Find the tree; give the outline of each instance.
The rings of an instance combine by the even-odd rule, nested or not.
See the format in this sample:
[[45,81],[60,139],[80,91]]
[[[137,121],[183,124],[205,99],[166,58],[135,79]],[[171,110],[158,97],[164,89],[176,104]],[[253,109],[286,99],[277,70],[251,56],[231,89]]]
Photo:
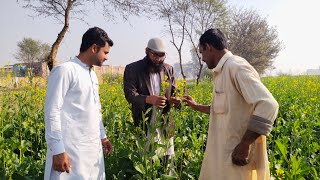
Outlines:
[[228,9],[226,5],[226,0],[191,0],[190,2],[192,6],[191,11],[189,11],[189,16],[185,30],[190,43],[191,43],[191,52],[193,53],[193,57],[198,63],[197,84],[198,84],[202,73],[203,65],[201,56],[198,50],[199,47],[198,40],[201,34],[210,28],[217,28],[224,29],[229,19],[228,18],[229,13]]
[[18,50],[15,55],[15,58],[21,62],[26,63],[31,66],[32,66],[32,64],[37,62],[41,62],[45,61],[45,60],[48,55],[50,51],[50,47],[49,44],[45,43],[43,43],[40,41],[35,40],[31,38],[24,38],[23,40],[18,42],[17,47],[18,45]]
[[18,46],[18,50],[15,54],[15,58],[19,61],[26,64],[16,67],[18,68],[15,73],[19,73],[16,75],[20,76],[24,76],[28,74],[29,79],[30,83],[31,83],[37,69],[35,65],[35,63],[40,62],[45,62],[50,52],[50,45],[46,43],[43,43],[40,41],[35,40],[31,38],[23,38],[23,40],[19,41],[17,45]]
[[140,10],[145,4],[145,0],[134,0],[136,1],[128,0],[21,0],[19,1],[24,3],[23,7],[29,9],[30,9],[36,13],[36,16],[52,17],[64,25],[63,26],[51,48],[50,53],[46,61],[47,61],[49,69],[50,71],[56,64],[56,58],[59,47],[65,35],[69,28],[70,24],[70,18],[76,18],[82,20],[85,15],[84,7],[90,3],[102,5],[103,9],[103,15],[111,19],[114,18],[113,14],[114,10],[118,11],[125,19],[132,14],[137,15]]
[[151,15],[157,18],[159,18],[167,22],[167,26],[168,28],[167,30],[171,37],[171,42],[173,46],[174,46],[178,53],[179,58],[180,72],[184,80],[185,78],[186,80],[186,76],[183,69],[182,60],[182,48],[184,43],[185,37],[185,24],[189,7],[189,5],[187,1],[179,0],[158,0],[160,1],[155,1],[150,3],[150,5],[152,9],[150,12]]
[[46,62],[47,59],[50,54],[51,50],[51,48],[49,44],[47,43],[43,43],[40,47],[40,55],[39,62]]
[[277,57],[282,48],[282,43],[278,38],[278,34],[276,29],[268,25],[266,18],[261,17],[256,11],[252,10],[245,9],[241,10],[239,9],[235,9],[232,14],[231,18],[231,22],[226,33],[228,37],[229,41],[228,45],[233,54],[238,55],[244,58],[261,74],[268,68],[272,67],[273,59]]
[[[168,31],[171,36],[171,42],[177,50],[179,57],[180,66],[182,75],[185,80],[186,76],[183,70],[182,59],[182,47],[185,40],[187,40],[191,44],[192,50],[196,52],[197,61],[199,66],[197,78],[197,83],[199,80],[202,68],[203,67],[201,57],[198,51],[198,41],[199,37],[206,29],[216,27],[226,24],[223,22],[227,21],[227,17],[228,13],[225,0],[158,0],[160,1],[155,1],[153,7],[156,7],[155,11],[156,17],[159,17],[167,22],[168,26]],[[180,39],[178,44],[177,39]]]
[[[198,83],[204,76],[207,76],[207,72],[210,72],[212,73],[212,70],[210,70],[208,71],[208,68],[206,64],[201,61],[202,60],[198,50],[199,49],[191,48],[190,52],[191,54],[191,61],[190,65],[192,68],[192,73],[193,79],[196,79]],[[200,62],[199,61],[200,59],[201,63],[200,68],[199,66]]]

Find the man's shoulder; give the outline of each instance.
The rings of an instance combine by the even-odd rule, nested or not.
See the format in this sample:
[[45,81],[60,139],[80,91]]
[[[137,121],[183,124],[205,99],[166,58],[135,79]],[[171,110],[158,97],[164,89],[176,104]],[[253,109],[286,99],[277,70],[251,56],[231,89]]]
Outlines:
[[71,60],[70,61],[64,62],[56,66],[52,69],[51,73],[57,71],[59,71],[61,73],[69,73],[75,70],[76,68],[76,66],[77,64]]
[[247,66],[251,66],[247,60],[242,57],[235,55],[233,55],[231,59],[232,60],[227,61],[225,65],[230,68],[234,69],[238,69],[240,67]]
[[227,61],[226,66],[226,68],[230,71],[234,73],[241,72],[249,72],[253,73],[258,76],[259,76],[257,72],[253,66],[245,59],[242,57],[235,55],[234,55],[231,60],[232,61]]
[[127,66],[136,66],[141,64],[145,64],[144,59],[139,59],[141,60],[138,60],[128,64]]
[[70,59],[70,60],[63,62],[56,66],[57,67],[68,67],[66,68],[70,67],[73,67],[77,65],[76,60],[74,59]]
[[132,68],[136,69],[144,67],[145,64],[144,59],[142,59],[137,61],[136,61],[126,65],[126,68]]

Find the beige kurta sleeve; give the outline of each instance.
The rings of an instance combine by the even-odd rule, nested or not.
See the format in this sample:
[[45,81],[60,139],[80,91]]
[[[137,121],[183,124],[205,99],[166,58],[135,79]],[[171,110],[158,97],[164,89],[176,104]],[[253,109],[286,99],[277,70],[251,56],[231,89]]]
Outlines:
[[260,79],[258,74],[252,66],[248,64],[244,64],[238,68],[235,74],[235,83],[238,90],[248,104],[252,104],[254,107],[253,113],[248,125],[248,129],[257,133],[264,135],[268,135],[271,131],[273,123],[277,115],[279,105],[267,88],[263,84]]

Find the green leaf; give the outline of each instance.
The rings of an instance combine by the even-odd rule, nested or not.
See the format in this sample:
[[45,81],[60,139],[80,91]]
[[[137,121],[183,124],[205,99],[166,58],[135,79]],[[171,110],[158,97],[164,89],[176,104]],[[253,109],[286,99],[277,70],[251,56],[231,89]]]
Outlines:
[[177,179],[177,177],[168,175],[162,174],[161,180],[173,180]]
[[279,139],[275,141],[277,146],[281,153],[284,159],[288,162],[287,155],[287,150],[285,145],[281,143],[280,139]]
[[139,172],[142,174],[145,174],[145,169],[142,164],[138,164],[134,165],[134,168]]
[[309,168],[311,169],[313,178],[316,179],[318,179],[317,170],[313,167]]

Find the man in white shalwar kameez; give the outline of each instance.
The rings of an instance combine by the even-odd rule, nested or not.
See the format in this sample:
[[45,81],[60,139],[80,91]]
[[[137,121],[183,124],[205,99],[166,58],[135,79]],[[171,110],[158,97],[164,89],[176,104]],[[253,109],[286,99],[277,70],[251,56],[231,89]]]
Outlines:
[[226,47],[226,39],[222,32],[218,29],[208,29],[200,38],[200,43],[199,50],[202,55],[203,61],[207,64],[209,69],[213,69],[214,73],[214,84],[213,97],[211,106],[207,106],[198,104],[189,96],[185,96],[184,101],[187,105],[196,110],[210,114],[208,137],[205,154],[201,170],[199,179],[204,180],[266,180],[270,178],[266,146],[266,137],[270,132],[278,111],[278,104],[266,87],[262,83],[256,70],[244,59],[238,56],[233,55]]
[[46,160],[45,174],[44,179],[49,180],[101,180],[105,179],[105,175],[103,150],[108,154],[112,152],[112,146],[105,133],[104,126],[102,122],[101,107],[98,89],[98,80],[96,74],[92,69],[93,65],[101,66],[107,58],[110,48],[113,44],[112,40],[108,37],[107,32],[97,27],[89,29],[83,36],[79,55],[72,60],[64,63],[53,68],[49,77],[46,97],[45,110],[45,135],[48,146]]

